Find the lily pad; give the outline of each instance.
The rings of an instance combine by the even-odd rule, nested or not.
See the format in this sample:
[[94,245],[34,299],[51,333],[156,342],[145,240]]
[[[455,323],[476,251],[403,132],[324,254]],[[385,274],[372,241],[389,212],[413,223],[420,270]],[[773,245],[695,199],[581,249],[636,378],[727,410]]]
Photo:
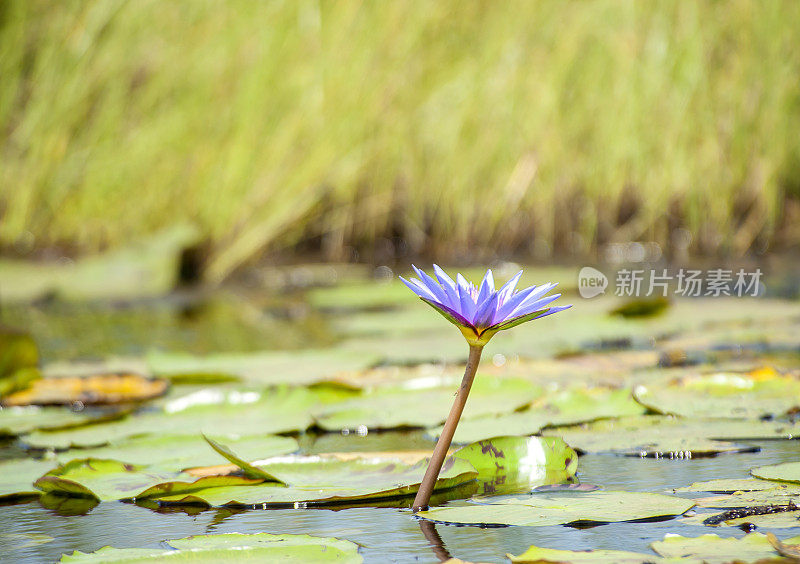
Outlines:
[[483,498],[487,503],[433,509],[417,513],[421,517],[438,522],[462,524],[544,526],[574,523],[603,523],[664,518],[683,514],[695,505],[692,500],[659,494],[612,491],[536,493],[522,497],[493,501],[489,498]]
[[658,559],[651,554],[645,554],[615,550],[588,550],[578,551],[550,549],[531,545],[524,553],[516,556],[507,554],[512,563],[521,564],[533,564],[544,563],[562,564],[567,562],[572,563],[609,564],[642,564],[654,562]]
[[39,405],[71,405],[77,402],[85,405],[108,404],[143,401],[160,396],[166,391],[168,384],[165,380],[150,378],[130,373],[106,374],[78,377],[52,377],[35,380],[28,388],[16,392],[6,397],[2,402],[8,406]]
[[[653,550],[660,555],[667,558],[674,558],[695,559],[710,564],[720,564],[735,561],[751,562],[766,558],[776,557],[778,554],[770,543],[765,535],[758,533],[750,533],[739,539],[735,538],[723,538],[713,534],[708,534],[697,537],[687,537],[669,534],[661,541],[654,542],[650,545]],[[792,543],[800,541],[800,537],[794,537],[783,542]]]
[[174,434],[184,433],[196,435],[203,432],[213,435],[251,435],[254,429],[266,434],[301,431],[309,427],[313,422],[310,412],[313,408],[340,397],[341,392],[330,390],[310,390],[306,388],[283,388],[268,390],[204,388],[163,403],[160,411],[147,411],[116,421],[63,431],[32,433],[22,440],[31,447],[62,449],[73,447],[97,447],[137,435],[160,434],[167,428]]
[[785,375],[769,370],[757,370],[749,373],[719,373],[689,376],[665,383],[658,383],[635,386],[634,391],[635,399],[647,407],[659,413],[691,417],[713,417],[755,419],[772,415],[783,415],[793,408],[800,405],[800,380],[790,375]]
[[0,437],[7,436],[17,436],[40,429],[62,429],[76,427],[87,424],[94,419],[82,413],[74,412],[68,409],[52,407],[27,406],[25,407],[12,407],[0,408]]
[[[408,427],[430,427],[442,423],[447,417],[457,385],[427,389],[423,387],[411,390],[401,387],[374,390],[350,400],[335,404],[316,416],[317,425],[328,431],[353,430],[360,428],[373,429],[386,429]],[[510,412],[529,403],[541,394],[542,390],[524,379],[510,378],[492,379],[479,377],[474,384],[462,418],[468,420],[483,416]]]
[[773,480],[787,482],[800,483],[800,462],[789,462],[773,465],[763,466],[751,469],[750,473],[755,477],[768,480]]
[[174,550],[144,549],[131,548],[123,549],[104,547],[92,553],[75,552],[62,557],[61,562],[89,563],[100,562],[140,562],[151,561],[156,558],[164,558],[170,561],[187,562],[224,562],[232,559],[239,560],[270,562],[327,562],[358,563],[364,561],[358,553],[358,546],[352,542],[335,538],[304,535],[276,535],[264,533],[250,534],[229,533],[213,535],[201,535],[166,541]]
[[241,486],[250,486],[263,481],[233,476],[211,476],[198,479],[190,475],[176,472],[162,472],[150,471],[145,468],[113,460],[91,459],[80,459],[71,461],[49,472],[34,482],[35,487],[45,492],[71,496],[95,498],[100,501],[138,499],[193,492],[208,487],[216,487],[232,485]]
[[703,507],[720,508],[735,508],[770,505],[784,505],[792,502],[800,504],[800,486],[772,482],[772,488],[749,492],[739,491],[726,495],[718,495],[702,498],[694,498],[698,505]]
[[[71,450],[58,453],[56,459],[63,464],[75,458],[93,458],[118,460],[152,469],[175,471],[187,468],[219,464],[220,456],[198,435],[148,435],[126,439],[109,446],[89,449]],[[248,459],[256,460],[293,452],[299,448],[295,438],[269,435],[264,436],[224,437],[225,442]]]
[[33,482],[54,467],[56,463],[52,461],[48,461],[32,459],[22,459],[18,460],[8,460],[0,461],[0,503],[23,498],[38,497],[41,493],[33,486]]
[[332,380],[340,372],[361,370],[378,363],[383,355],[354,351],[348,351],[337,348],[315,350],[307,349],[300,351],[271,351],[247,354],[220,354],[205,356],[196,356],[185,354],[154,353],[148,356],[148,362],[153,373],[157,375],[173,379],[188,376],[195,378],[203,374],[216,377],[227,375],[238,377],[246,384],[259,385],[275,385],[279,384],[306,385]]
[[[622,389],[577,387],[547,394],[536,399],[526,410],[497,417],[482,417],[464,421],[459,424],[453,440],[458,443],[466,443],[501,435],[530,435],[538,433],[543,427],[591,421],[602,418],[641,414],[645,410],[630,398],[630,390]],[[429,431],[431,436],[437,436],[442,432],[440,427]]]
[[771,490],[775,488],[779,485],[772,481],[749,478],[738,478],[736,479],[718,479],[696,482],[688,486],[674,489],[675,492],[705,492],[725,494],[732,494],[736,492],[753,492],[765,490]]
[[[231,505],[236,506],[280,507],[304,505],[317,506],[360,503],[399,498],[412,495],[416,492],[427,466],[427,459],[413,465],[382,460],[355,459],[351,460],[338,460],[316,456],[293,456],[271,460],[259,465],[266,473],[289,485],[285,486],[272,482],[245,487],[211,487],[184,495],[160,496],[160,501],[176,503],[199,503],[215,506]],[[436,486],[437,491],[446,490],[474,481],[478,474],[467,461],[450,458],[445,463]]]
[[495,495],[521,487],[528,491],[534,486],[561,483],[574,476],[578,465],[577,454],[560,438],[524,437],[498,437],[471,444],[460,449],[453,456],[467,461],[479,472],[478,480],[483,483],[479,493],[486,495]]
[[574,448],[585,453],[606,452],[628,456],[634,456],[679,459],[714,455],[725,452],[741,452],[752,451],[753,447],[734,444],[726,441],[739,439],[746,440],[792,438],[800,431],[800,425],[771,421],[745,421],[733,419],[684,419],[665,416],[641,416],[599,421],[583,425],[544,430],[544,435],[561,437]]

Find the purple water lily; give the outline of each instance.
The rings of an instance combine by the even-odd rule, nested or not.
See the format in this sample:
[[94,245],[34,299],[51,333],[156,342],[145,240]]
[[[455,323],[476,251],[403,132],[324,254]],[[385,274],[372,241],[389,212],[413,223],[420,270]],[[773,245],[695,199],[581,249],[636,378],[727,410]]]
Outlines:
[[412,267],[419,278],[406,279],[399,277],[417,295],[460,329],[471,346],[483,346],[499,331],[567,309],[571,305],[547,307],[562,294],[547,295],[557,284],[549,283],[516,291],[517,284],[522,274],[522,270],[496,291],[491,269],[487,271],[479,287],[466,280],[461,274],[457,274],[455,281],[438,266],[433,264],[436,280],[412,264]]

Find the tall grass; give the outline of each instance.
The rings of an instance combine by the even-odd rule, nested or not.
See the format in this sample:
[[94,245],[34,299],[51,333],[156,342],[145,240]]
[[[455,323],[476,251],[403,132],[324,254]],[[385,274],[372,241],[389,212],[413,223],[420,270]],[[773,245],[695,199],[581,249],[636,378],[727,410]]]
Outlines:
[[262,252],[314,241],[332,258],[353,247],[369,251],[401,239],[412,251],[457,255],[472,252],[590,253],[609,241],[654,240],[668,248],[678,227],[694,233],[693,250],[741,254],[772,242],[787,198],[797,198],[800,184],[800,1],[726,1],[462,2],[188,1],[90,1],[5,0],[0,5],[0,243],[9,250],[20,237],[34,235],[37,247],[63,246],[83,253],[123,243],[180,220],[197,223],[209,243],[208,277],[216,280]]

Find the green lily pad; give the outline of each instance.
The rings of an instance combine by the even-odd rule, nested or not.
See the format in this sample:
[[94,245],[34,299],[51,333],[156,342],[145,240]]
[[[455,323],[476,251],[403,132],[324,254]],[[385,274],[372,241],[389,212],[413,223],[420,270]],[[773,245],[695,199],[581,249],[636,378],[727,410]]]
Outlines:
[[[460,422],[454,437],[455,443],[466,443],[501,435],[530,435],[538,433],[543,427],[583,422],[602,418],[641,414],[645,410],[631,399],[629,390],[621,389],[577,387],[544,395],[534,401],[526,410],[496,417],[480,417]],[[429,431],[430,435],[436,437],[441,433],[442,426]]]
[[642,564],[654,562],[658,559],[651,554],[645,554],[615,550],[586,550],[580,551],[562,550],[543,548],[532,545],[523,553],[517,556],[506,554],[512,563],[523,564],[554,563],[552,564],[574,563],[607,564]]
[[[650,546],[655,552],[664,557],[670,558],[694,559],[710,564],[720,564],[735,561],[749,562],[767,558],[778,557],[777,553],[770,543],[765,535],[756,532],[748,534],[741,538],[723,538],[713,534],[708,534],[697,537],[685,537],[678,535],[668,535],[661,541],[653,542]],[[783,542],[792,543],[800,541],[800,537],[794,537]]]
[[[364,459],[342,460],[312,456],[294,456],[258,464],[265,472],[289,486],[271,482],[245,487],[214,487],[192,492],[188,495],[161,496],[159,501],[178,503],[199,503],[215,506],[231,505],[236,506],[280,507],[301,505],[316,506],[363,503],[410,496],[416,493],[427,466],[427,459],[413,465],[393,461]],[[441,492],[476,480],[477,473],[467,461],[450,458],[445,462],[435,489]]]
[[768,480],[774,480],[778,481],[800,483],[800,462],[789,462],[773,465],[763,466],[751,469],[750,473],[755,477]]
[[688,486],[674,489],[675,492],[705,492],[725,494],[732,494],[736,492],[753,492],[765,490],[771,490],[779,486],[775,482],[751,478],[739,478],[735,479],[718,479],[696,482]]
[[790,438],[800,432],[800,425],[770,421],[747,421],[732,419],[684,419],[665,416],[641,416],[599,421],[579,426],[563,427],[545,430],[544,435],[561,437],[574,448],[582,452],[607,452],[619,455],[678,459],[713,455],[725,452],[739,452],[753,450],[750,446],[737,445],[726,441],[739,439],[746,440]]
[[734,508],[771,505],[784,505],[791,502],[800,503],[800,486],[772,482],[772,488],[749,492],[739,491],[726,495],[718,495],[702,498],[696,498],[695,500],[699,506],[715,508]]
[[381,359],[382,355],[348,350],[337,349],[328,349],[293,351],[271,351],[247,354],[220,354],[205,356],[171,353],[154,353],[148,356],[148,363],[153,374],[173,379],[192,375],[194,379],[203,374],[216,377],[227,375],[238,377],[247,384],[258,385],[275,385],[279,384],[306,385],[332,380],[338,373],[364,369],[375,364]]
[[507,491],[513,491],[516,486],[521,486],[528,491],[534,486],[561,483],[574,476],[578,465],[578,455],[562,440],[557,438],[527,437],[498,437],[478,442],[460,449],[452,455],[468,462],[479,472],[478,479],[483,485],[478,493],[486,495],[495,495]]
[[[114,459],[149,468],[174,471],[194,467],[215,465],[221,463],[220,456],[198,435],[147,435],[140,437],[128,438],[112,445],[89,449],[73,449],[63,452],[57,453],[56,458],[61,464],[79,457],[85,458]],[[224,441],[251,461],[293,452],[300,448],[295,438],[270,435],[263,436],[225,437]]]
[[136,499],[159,497],[169,494],[187,493],[206,488],[232,485],[241,486],[249,486],[263,481],[234,476],[213,476],[198,478],[184,473],[150,471],[145,468],[113,460],[91,459],[80,459],[71,461],[49,472],[34,482],[35,487],[45,492],[78,497],[89,497],[102,501]]
[[690,376],[669,382],[635,386],[634,391],[635,399],[647,407],[659,413],[677,415],[687,417],[712,417],[754,419],[770,415],[782,415],[794,407],[800,406],[800,380],[771,371],[758,370],[751,373],[720,373]]
[[155,558],[181,562],[204,562],[247,561],[300,563],[309,562],[327,562],[358,563],[364,561],[358,553],[358,546],[352,542],[330,537],[318,537],[307,535],[276,535],[264,533],[250,534],[229,533],[213,535],[201,535],[166,541],[168,545],[177,550],[141,549],[133,548],[123,549],[104,547],[92,553],[75,552],[70,555],[62,556],[61,562],[89,563],[100,562],[138,562],[151,561]]
[[37,432],[24,437],[23,442],[31,447],[63,449],[73,447],[97,447],[138,435],[159,434],[168,428],[172,434],[197,434],[204,432],[213,435],[251,435],[255,429],[264,434],[301,431],[312,425],[311,409],[341,397],[342,392],[327,389],[287,388],[283,387],[272,390],[225,389],[219,388],[202,389],[162,403],[162,409],[158,411],[147,411],[116,421],[56,432]]
[[81,426],[90,422],[94,419],[82,413],[74,412],[66,408],[29,406],[13,407],[0,408],[0,437],[7,436],[17,436],[40,429],[63,429]]
[[23,498],[38,497],[41,493],[33,486],[33,482],[47,472],[53,469],[56,463],[52,461],[29,459],[22,459],[18,460],[8,460],[0,461],[0,503]]
[[[328,431],[355,430],[359,428],[376,429],[387,429],[409,427],[430,427],[442,423],[446,418],[452,403],[457,384],[450,386],[427,389],[423,388],[411,390],[399,387],[370,391],[353,399],[335,404],[316,416],[316,424]],[[523,379],[513,378],[481,378],[478,374],[461,420],[467,420],[479,417],[510,412],[529,403],[543,392],[540,388]]]
[[522,497],[493,501],[489,498],[483,498],[489,503],[432,509],[417,514],[421,517],[438,522],[465,524],[543,526],[573,523],[603,523],[651,519],[681,515],[695,505],[692,500],[659,494],[612,491],[536,493]]

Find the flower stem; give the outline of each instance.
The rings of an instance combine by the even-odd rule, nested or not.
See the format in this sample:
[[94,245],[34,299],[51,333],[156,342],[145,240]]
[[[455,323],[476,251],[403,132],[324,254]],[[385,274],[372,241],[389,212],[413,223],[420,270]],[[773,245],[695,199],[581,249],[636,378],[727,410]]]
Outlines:
[[427,509],[432,494],[440,471],[445,459],[460,418],[464,408],[475,376],[482,352],[482,346],[471,346],[464,376],[452,407],[436,445],[412,507],[414,512]]

